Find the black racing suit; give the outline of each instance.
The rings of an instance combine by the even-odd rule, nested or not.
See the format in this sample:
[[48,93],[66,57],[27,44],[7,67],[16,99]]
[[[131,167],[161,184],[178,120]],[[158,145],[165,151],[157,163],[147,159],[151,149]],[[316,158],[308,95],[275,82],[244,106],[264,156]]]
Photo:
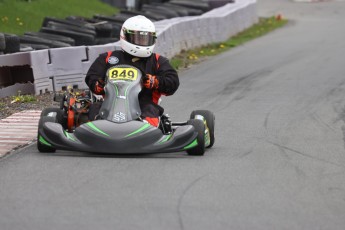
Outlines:
[[163,95],[169,96],[175,93],[179,86],[179,80],[177,72],[170,64],[167,58],[154,53],[149,58],[139,58],[132,56],[121,50],[116,50],[101,54],[99,56],[90,67],[87,73],[85,80],[92,92],[95,87],[96,82],[100,80],[105,80],[107,70],[111,67],[124,64],[131,65],[142,71],[143,75],[148,74],[154,75],[158,80],[159,84],[158,88],[154,90],[145,88],[139,93],[139,102],[143,118],[156,118],[162,115],[164,111],[162,107],[158,105],[159,98]]

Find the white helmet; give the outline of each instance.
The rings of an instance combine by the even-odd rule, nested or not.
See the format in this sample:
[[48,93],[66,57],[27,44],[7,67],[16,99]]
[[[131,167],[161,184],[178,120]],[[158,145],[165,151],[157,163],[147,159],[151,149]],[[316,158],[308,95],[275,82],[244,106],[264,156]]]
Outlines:
[[149,19],[142,15],[138,15],[127,19],[122,26],[120,34],[120,40],[121,48],[126,52],[134,56],[139,57],[149,57],[152,53],[155,45],[156,39],[156,33],[154,24]]

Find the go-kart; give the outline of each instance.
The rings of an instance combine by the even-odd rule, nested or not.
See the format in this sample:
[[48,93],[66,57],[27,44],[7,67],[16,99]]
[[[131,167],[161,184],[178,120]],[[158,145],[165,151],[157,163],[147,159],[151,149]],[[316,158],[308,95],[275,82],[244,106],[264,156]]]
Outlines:
[[[105,84],[105,97],[100,99],[87,90],[77,91],[70,88],[60,97],[60,108],[47,108],[42,111],[38,128],[37,147],[40,152],[55,152],[56,149],[109,154],[146,154],[185,151],[190,155],[204,155],[205,149],[212,147],[215,141],[214,133],[215,117],[213,113],[207,110],[196,110],[192,112],[188,121],[172,123],[168,115],[164,114],[160,117],[159,127],[154,127],[141,118],[141,112],[139,104],[138,95],[142,88],[141,78],[142,74],[140,70],[130,65],[119,65],[108,69]],[[95,120],[89,120],[90,106],[99,103],[100,108]]]

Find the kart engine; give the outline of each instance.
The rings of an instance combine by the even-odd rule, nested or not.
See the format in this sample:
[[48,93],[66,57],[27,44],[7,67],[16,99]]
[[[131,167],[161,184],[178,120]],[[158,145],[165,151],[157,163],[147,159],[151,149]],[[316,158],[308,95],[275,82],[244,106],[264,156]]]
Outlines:
[[62,125],[64,129],[68,129],[69,132],[73,131],[74,129],[84,123],[89,121],[89,115],[90,105],[94,102],[99,100],[88,90],[81,91],[76,89],[68,88],[64,94],[56,95],[54,99],[56,101],[60,101],[60,108],[63,112]]

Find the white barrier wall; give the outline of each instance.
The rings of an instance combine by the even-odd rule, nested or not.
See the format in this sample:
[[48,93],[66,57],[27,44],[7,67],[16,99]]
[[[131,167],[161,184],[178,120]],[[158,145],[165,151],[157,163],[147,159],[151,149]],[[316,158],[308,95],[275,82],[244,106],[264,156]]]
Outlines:
[[[221,42],[256,23],[258,19],[256,12],[256,0],[238,0],[234,3],[230,3],[222,7],[214,9],[200,16],[181,17],[155,22],[158,36],[155,52],[170,58],[184,50],[190,49],[211,43]],[[87,88],[84,79],[88,69],[97,56],[101,53],[113,50],[120,49],[118,41],[117,43],[95,46],[83,46],[53,49],[5,55],[0,55],[0,67],[7,66],[29,65],[32,69],[34,80],[35,95],[48,91],[52,91],[53,87],[51,77],[54,77],[55,87],[58,90],[69,85],[75,86],[79,88]]]
[[258,17],[256,11],[256,0],[238,0],[234,3],[230,3],[222,7],[214,9],[200,16],[174,18],[155,22],[156,27],[158,34],[158,38],[155,51],[169,58],[173,57],[181,51],[190,49],[211,43],[215,43],[224,41],[228,39],[232,36],[249,27],[258,21]]

